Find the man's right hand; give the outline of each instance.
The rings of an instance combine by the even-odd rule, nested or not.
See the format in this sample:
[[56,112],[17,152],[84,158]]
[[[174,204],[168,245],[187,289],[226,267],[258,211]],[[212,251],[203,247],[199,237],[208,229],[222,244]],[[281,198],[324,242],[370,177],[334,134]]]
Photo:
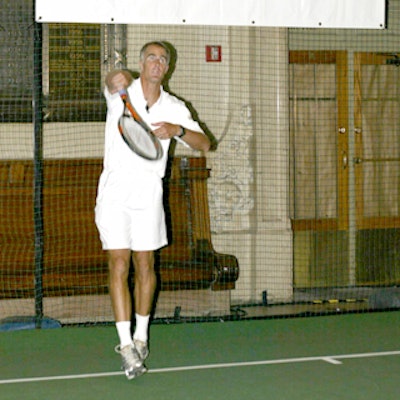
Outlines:
[[125,70],[114,70],[107,74],[105,81],[107,87],[110,93],[113,94],[118,92],[123,89],[126,89],[132,83],[133,79],[132,75],[127,71]]

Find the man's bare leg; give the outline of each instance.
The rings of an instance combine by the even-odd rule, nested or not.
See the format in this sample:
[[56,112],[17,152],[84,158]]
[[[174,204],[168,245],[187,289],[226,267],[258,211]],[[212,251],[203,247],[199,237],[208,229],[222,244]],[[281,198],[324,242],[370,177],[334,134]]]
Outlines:
[[136,348],[140,356],[143,361],[147,358],[149,353],[148,348],[148,332],[150,316],[156,287],[156,275],[154,269],[154,251],[148,251],[146,252],[133,252],[133,260],[135,268],[135,311],[136,325],[133,337]]
[[136,250],[133,254],[133,261],[135,269],[135,290],[134,294],[135,300],[135,312],[141,315],[145,316],[150,314],[153,303],[154,295],[156,287],[156,277],[154,269],[154,251],[143,251],[137,252]]
[[132,379],[144,374],[147,370],[143,363],[144,358],[139,354],[133,343],[131,332],[132,303],[129,288],[128,278],[129,274],[131,255],[131,249],[121,249],[119,250],[108,250],[109,262],[109,288],[113,310],[116,322],[116,327],[120,341],[120,345],[116,347],[116,351],[121,354],[122,360],[122,366],[128,379]]
[[121,249],[117,250],[109,250],[108,253],[109,279],[109,289],[113,311],[116,322],[125,321],[131,321],[132,311],[132,304],[128,281],[131,251],[130,249]]

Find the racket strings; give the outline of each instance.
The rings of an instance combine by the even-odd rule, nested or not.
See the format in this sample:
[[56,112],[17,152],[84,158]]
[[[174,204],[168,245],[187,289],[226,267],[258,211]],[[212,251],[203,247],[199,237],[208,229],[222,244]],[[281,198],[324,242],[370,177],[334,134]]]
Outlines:
[[161,144],[157,138],[136,111],[131,102],[128,93],[124,90],[120,92],[120,96],[124,104],[124,109],[118,123],[119,130],[126,144],[137,154],[149,160],[157,160],[162,157],[163,151]]
[[156,138],[150,133],[149,133],[138,123],[130,116],[123,115],[120,120],[119,127],[120,125],[120,131],[125,141],[131,149],[139,155],[143,157],[151,160],[155,160],[160,158],[162,148],[160,144],[156,142]]

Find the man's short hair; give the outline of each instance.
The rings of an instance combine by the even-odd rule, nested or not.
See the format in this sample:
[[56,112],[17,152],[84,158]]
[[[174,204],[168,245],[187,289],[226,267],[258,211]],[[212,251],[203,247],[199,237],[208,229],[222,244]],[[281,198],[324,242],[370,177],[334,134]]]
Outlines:
[[140,51],[140,58],[143,62],[144,60],[144,54],[149,46],[155,46],[162,47],[166,52],[167,60],[167,64],[169,64],[171,55],[170,50],[166,43],[162,41],[153,41],[145,43]]

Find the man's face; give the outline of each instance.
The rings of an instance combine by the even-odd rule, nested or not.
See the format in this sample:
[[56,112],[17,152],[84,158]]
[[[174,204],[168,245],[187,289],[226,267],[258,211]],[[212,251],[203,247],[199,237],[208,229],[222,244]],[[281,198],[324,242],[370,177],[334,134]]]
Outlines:
[[146,50],[143,59],[139,62],[140,67],[141,75],[146,81],[153,83],[161,83],[165,75],[168,70],[168,63],[167,56],[166,52],[164,48],[156,45],[150,45]]

